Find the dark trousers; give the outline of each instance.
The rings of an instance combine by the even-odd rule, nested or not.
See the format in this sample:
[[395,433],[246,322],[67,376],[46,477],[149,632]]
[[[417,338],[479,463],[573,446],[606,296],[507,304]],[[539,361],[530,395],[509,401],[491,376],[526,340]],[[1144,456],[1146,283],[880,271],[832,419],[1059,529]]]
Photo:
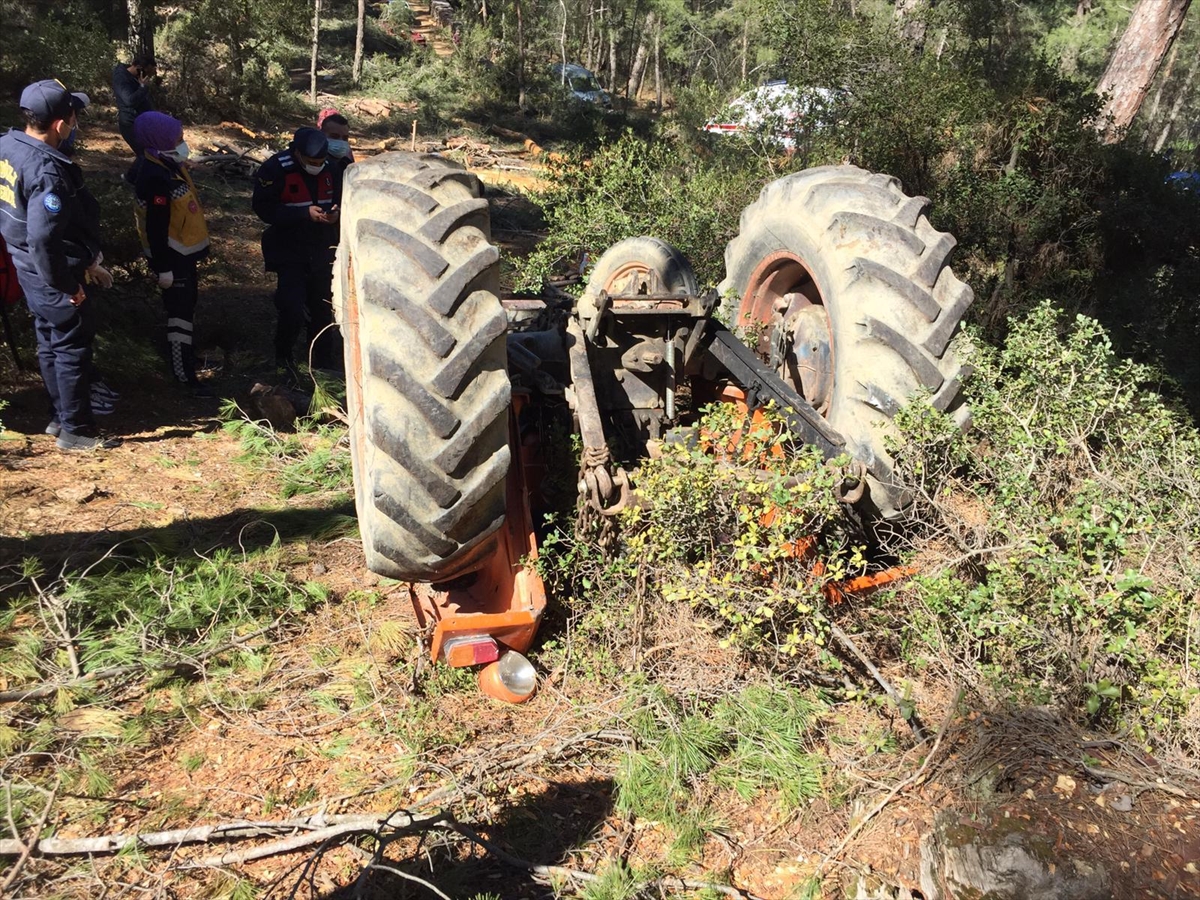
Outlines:
[[118,120],[119,131],[122,137],[130,147],[135,156],[140,156],[143,150],[134,138],[134,122],[131,120],[127,120],[122,117]]
[[45,285],[26,283],[33,281],[22,277],[21,281],[34,322],[39,365],[45,386],[50,397],[54,418],[61,423],[63,431],[72,434],[87,434],[95,430],[95,424],[91,407],[90,389],[93,367],[93,342],[95,335],[94,299],[87,299],[79,307],[71,307],[66,296]]
[[332,297],[332,270],[321,266],[318,272],[307,272],[300,268],[284,267],[279,271],[275,301],[278,316],[275,343],[276,363],[282,365],[292,363],[294,345],[307,324],[307,337],[311,352],[311,360],[313,368],[332,369],[340,367],[342,357],[341,338],[333,324]]
[[198,282],[197,261],[190,259],[182,258],[176,260],[173,266],[174,281],[171,287],[163,290],[162,296],[167,318],[167,337],[170,367],[174,378],[180,382],[194,384],[198,381],[195,370],[195,357],[193,345],[193,327],[194,313],[198,298]]

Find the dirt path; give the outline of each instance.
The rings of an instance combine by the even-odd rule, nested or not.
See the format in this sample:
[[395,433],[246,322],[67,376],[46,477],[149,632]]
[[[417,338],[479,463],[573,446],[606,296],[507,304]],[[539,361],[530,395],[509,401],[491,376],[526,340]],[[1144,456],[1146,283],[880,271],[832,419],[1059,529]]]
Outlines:
[[443,26],[435,16],[431,4],[422,6],[412,6],[417,25],[414,31],[423,36],[435,55],[441,58],[446,58],[452,56],[456,49],[454,45],[448,38],[448,28]]

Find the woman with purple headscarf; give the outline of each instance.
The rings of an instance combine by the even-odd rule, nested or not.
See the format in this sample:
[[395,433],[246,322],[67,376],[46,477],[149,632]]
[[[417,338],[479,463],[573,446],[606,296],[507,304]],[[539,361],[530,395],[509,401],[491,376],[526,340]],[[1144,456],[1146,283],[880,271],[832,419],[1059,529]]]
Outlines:
[[134,124],[134,136],[144,155],[136,171],[135,193],[136,201],[135,212],[144,252],[161,288],[167,316],[167,338],[172,375],[177,381],[190,387],[196,396],[211,396],[211,392],[200,383],[196,373],[193,343],[193,316],[198,297],[198,262],[207,255],[209,243],[205,219],[191,177],[182,165],[189,155],[181,121],[163,113],[153,111],[140,114]]

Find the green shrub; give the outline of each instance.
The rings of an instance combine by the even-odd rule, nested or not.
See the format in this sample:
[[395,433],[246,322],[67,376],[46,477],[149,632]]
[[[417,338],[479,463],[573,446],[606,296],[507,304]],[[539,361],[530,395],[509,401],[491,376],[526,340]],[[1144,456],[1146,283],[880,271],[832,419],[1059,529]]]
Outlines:
[[539,290],[543,279],[560,266],[574,267],[586,252],[594,262],[603,251],[621,239],[639,235],[656,236],[678,247],[691,261],[702,284],[716,284],[723,276],[724,246],[736,233],[740,212],[759,194],[767,175],[754,166],[731,166],[726,160],[693,158],[689,167],[680,165],[684,148],[668,140],[647,141],[627,133],[614,142],[606,143],[586,161],[580,153],[550,171],[551,189],[536,198],[545,209],[549,235],[529,258],[518,262],[519,288]]
[[259,3],[252,0],[202,0],[196,7],[171,17],[159,34],[160,60],[168,106],[176,115],[201,121],[211,117],[233,119],[240,122],[276,121],[285,114],[303,114],[307,108],[292,88],[288,75],[311,15],[280,0]]
[[748,687],[707,707],[688,712],[660,689],[650,689],[639,694],[630,721],[637,749],[623,756],[616,777],[616,810],[663,824],[674,832],[673,855],[678,863],[697,850],[713,825],[713,814],[706,805],[714,787],[735,792],[745,803],[770,796],[783,816],[793,815],[803,802],[821,792],[825,760],[811,749],[824,704],[812,696],[782,685]]
[[934,536],[958,562],[923,577],[913,591],[921,613],[902,623],[912,658],[930,655],[930,644],[950,648],[958,664],[976,673],[980,687],[997,701],[1058,704],[1143,737],[1187,741],[1194,751],[1200,732],[1196,677],[1187,662],[1196,624],[1192,612],[1200,581],[1200,435],[1148,387],[1157,380],[1153,370],[1118,357],[1101,325],[1083,316],[1071,321],[1046,303],[1015,324],[1003,349],[980,348],[968,393],[974,414],[974,430],[962,437],[936,414],[915,404],[898,418],[904,439],[896,449],[898,468],[914,493],[913,523],[919,539]]
[[827,465],[817,450],[794,439],[771,412],[748,426],[732,405],[709,408],[698,427],[700,439],[692,446],[685,442],[666,444],[660,458],[643,462],[636,479],[639,504],[630,508],[622,523],[626,530],[626,556],[648,568],[666,600],[695,604],[724,622],[731,641],[789,656],[825,644],[823,584],[863,571],[862,549],[854,544],[854,529],[836,495],[847,474],[840,461]]
[[5,27],[5,43],[0,58],[0,82],[22,86],[36,80],[56,77],[73,90],[93,93],[107,93],[110,83],[110,73],[118,55],[116,46],[108,39],[108,30],[88,4],[74,0],[61,4],[32,4],[0,0],[0,17]]

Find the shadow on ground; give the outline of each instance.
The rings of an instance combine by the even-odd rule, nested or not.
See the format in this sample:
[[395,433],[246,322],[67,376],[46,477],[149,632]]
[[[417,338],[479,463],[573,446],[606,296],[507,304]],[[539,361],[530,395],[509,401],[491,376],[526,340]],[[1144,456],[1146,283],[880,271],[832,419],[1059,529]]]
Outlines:
[[[500,811],[489,826],[472,826],[481,836],[505,853],[529,864],[598,870],[605,868],[603,860],[572,861],[572,856],[597,840],[612,810],[613,784],[608,778],[577,781],[547,781],[540,792],[527,794],[518,802]],[[382,864],[428,882],[447,896],[466,900],[486,896],[505,900],[553,898],[558,894],[542,880],[536,880],[529,872],[501,860],[451,831],[440,831],[415,841],[402,841],[388,850]],[[324,895],[326,900],[381,900],[402,897],[420,898],[436,896],[432,891],[402,876],[375,869],[352,879],[336,891]],[[300,896],[288,886],[278,897]]]
[[0,559],[15,562],[27,557],[36,557],[45,565],[83,567],[122,544],[132,552],[144,547],[146,553],[175,557],[190,557],[224,547],[250,553],[271,546],[275,541],[330,540],[353,533],[357,527],[353,500],[347,500],[330,506],[315,508],[298,507],[280,510],[238,509],[217,517],[178,519],[163,527],[53,533],[23,538],[0,535]]

